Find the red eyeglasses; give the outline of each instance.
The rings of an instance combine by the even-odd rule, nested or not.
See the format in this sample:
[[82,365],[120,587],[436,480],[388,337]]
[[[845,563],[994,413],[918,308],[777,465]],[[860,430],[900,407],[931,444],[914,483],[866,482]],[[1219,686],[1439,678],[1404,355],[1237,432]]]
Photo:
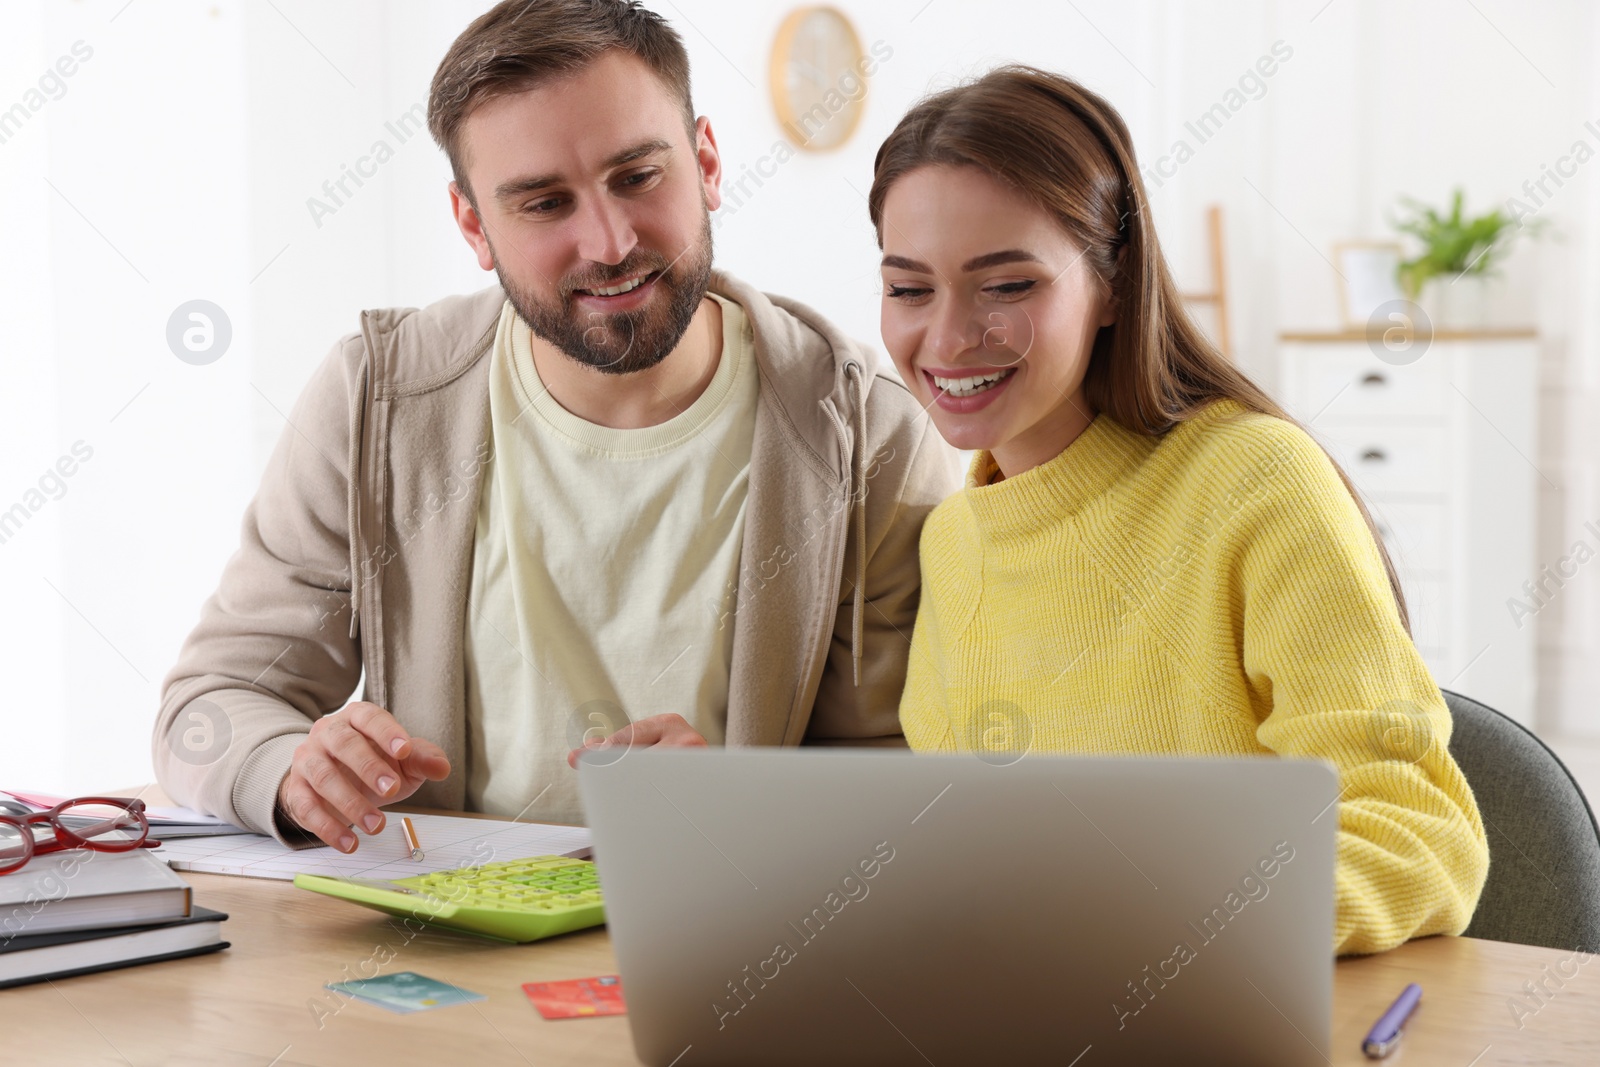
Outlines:
[[20,817],[0,815],[0,876],[17,871],[36,855],[76,848],[83,848],[103,852],[124,852],[142,847],[156,848],[161,842],[150,840],[144,802],[136,798],[83,797],[63,802],[47,811]]

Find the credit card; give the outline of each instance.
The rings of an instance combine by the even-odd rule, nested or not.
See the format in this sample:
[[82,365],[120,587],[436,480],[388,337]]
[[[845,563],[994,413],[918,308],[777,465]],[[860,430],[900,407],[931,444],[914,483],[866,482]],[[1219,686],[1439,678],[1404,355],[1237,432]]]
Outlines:
[[558,1019],[625,1014],[626,1010],[619,976],[612,975],[551,982],[525,983],[522,988],[544,1019]]
[[407,971],[373,978],[326,984],[328,989],[351,996],[402,1014],[485,1000],[485,996],[412,972]]

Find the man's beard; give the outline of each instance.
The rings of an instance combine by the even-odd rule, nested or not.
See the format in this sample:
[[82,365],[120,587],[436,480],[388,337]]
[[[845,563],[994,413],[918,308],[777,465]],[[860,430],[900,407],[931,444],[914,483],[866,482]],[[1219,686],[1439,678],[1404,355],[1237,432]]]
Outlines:
[[[707,212],[698,244],[670,262],[657,252],[635,249],[619,264],[585,276],[562,279],[560,297],[555,304],[542,303],[530,290],[519,290],[506,275],[498,255],[494,256],[496,273],[514,309],[538,336],[580,363],[604,373],[620,375],[646,370],[657,365],[676,347],[696,314],[709,286],[712,262],[712,232]],[[652,284],[663,289],[666,299],[654,296],[648,306],[629,312],[579,312],[572,306],[575,290],[607,287],[619,281],[658,271]]]

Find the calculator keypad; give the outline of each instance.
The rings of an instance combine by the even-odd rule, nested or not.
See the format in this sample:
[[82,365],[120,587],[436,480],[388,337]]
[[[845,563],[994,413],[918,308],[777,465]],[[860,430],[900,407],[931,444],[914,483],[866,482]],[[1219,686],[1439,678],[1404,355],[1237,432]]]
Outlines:
[[605,922],[604,903],[593,862],[557,856],[535,856],[378,882],[300,874],[295,877],[296,885],[391,914],[412,917],[431,924],[522,943],[592,927]]
[[593,862],[558,857],[505,861],[398,880],[400,884],[412,886],[461,906],[481,909],[548,912],[586,907],[603,903]]

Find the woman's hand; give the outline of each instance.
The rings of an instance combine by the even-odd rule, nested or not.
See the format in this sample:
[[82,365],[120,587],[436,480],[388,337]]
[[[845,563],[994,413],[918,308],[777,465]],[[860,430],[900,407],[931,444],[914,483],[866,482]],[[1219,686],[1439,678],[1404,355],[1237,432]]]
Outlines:
[[[587,742],[584,746],[572,750],[568,757],[569,766],[576,768],[578,757],[586,750],[662,746],[685,747],[707,747],[707,741],[679,714],[667,713],[642,719],[625,726],[605,738]],[[622,753],[616,753],[613,758],[620,758]]]

